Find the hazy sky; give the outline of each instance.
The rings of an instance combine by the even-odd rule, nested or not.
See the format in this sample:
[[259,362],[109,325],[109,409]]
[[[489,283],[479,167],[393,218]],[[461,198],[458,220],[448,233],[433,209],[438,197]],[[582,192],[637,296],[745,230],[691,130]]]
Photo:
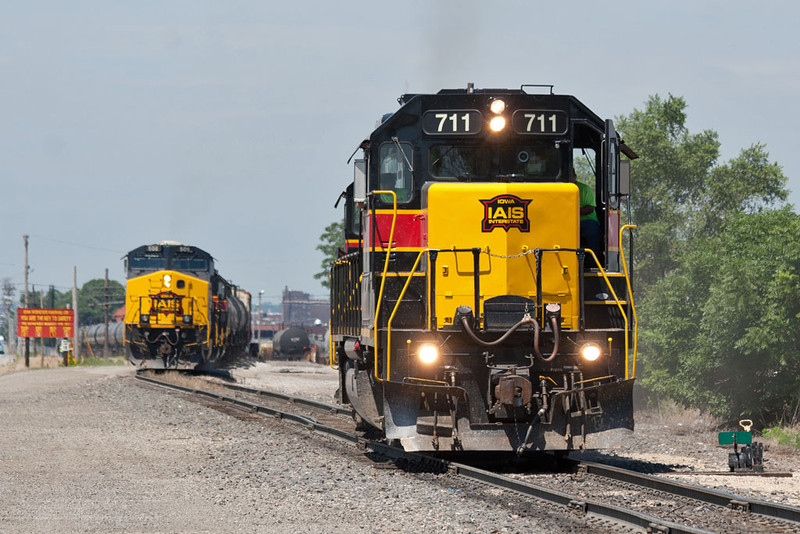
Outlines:
[[341,216],[332,206],[353,175],[345,162],[383,113],[395,111],[399,94],[467,86],[519,88],[523,84],[555,84],[555,92],[575,95],[603,118],[627,115],[654,94],[682,96],[687,100],[690,131],[712,129],[720,133],[723,163],[757,141],[766,144],[771,159],[784,167],[794,205],[800,205],[800,164],[795,160],[800,114],[800,3],[792,1],[542,2],[535,0],[359,2],[231,0],[43,1],[3,2],[0,30],[0,273],[23,289],[23,234],[29,234],[30,284],[69,289],[75,264],[80,285],[109,269],[111,279],[123,281],[121,256],[137,246],[169,239],[199,246],[216,257],[221,275],[255,294],[263,288],[266,300],[279,301],[283,286],[324,296],[326,291],[312,278],[323,258],[315,248],[324,227]]

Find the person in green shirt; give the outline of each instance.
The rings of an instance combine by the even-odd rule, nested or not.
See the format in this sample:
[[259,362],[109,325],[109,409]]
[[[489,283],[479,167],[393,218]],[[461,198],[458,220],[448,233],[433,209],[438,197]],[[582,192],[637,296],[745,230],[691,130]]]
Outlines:
[[[599,260],[602,251],[602,233],[596,211],[595,193],[590,186],[578,181],[576,174],[573,170],[572,178],[572,182],[577,185],[579,190],[580,220],[580,247],[590,249],[597,255]],[[591,265],[594,265],[594,260],[587,262]]]

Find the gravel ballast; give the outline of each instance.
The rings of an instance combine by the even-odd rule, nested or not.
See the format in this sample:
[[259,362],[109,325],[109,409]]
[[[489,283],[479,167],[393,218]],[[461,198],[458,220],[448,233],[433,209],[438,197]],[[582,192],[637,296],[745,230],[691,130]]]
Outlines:
[[135,381],[133,367],[77,368],[9,372],[0,376],[0,532],[423,532],[608,532],[609,526],[569,514],[565,509],[530,501],[463,482],[449,475],[409,474],[372,460],[352,446],[312,435],[299,427],[241,412],[221,411],[182,395]]

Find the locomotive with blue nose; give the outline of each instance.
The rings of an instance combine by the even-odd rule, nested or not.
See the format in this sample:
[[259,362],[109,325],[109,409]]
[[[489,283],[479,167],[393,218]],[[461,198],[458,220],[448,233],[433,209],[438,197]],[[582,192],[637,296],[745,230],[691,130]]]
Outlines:
[[127,359],[137,367],[149,369],[185,369],[190,370],[214,367],[227,358],[239,354],[247,348],[250,340],[250,294],[222,278],[216,270],[213,257],[202,249],[172,241],[137,247],[125,256],[126,286],[126,309],[124,323],[124,345]]

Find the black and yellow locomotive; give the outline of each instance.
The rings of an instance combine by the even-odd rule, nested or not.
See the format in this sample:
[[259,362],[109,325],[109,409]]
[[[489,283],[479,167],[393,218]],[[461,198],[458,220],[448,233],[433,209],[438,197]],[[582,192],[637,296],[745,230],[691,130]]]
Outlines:
[[212,256],[199,248],[172,242],[162,242],[157,244],[138,247],[125,255],[126,287],[126,305],[124,335],[124,345],[128,360],[138,367],[153,369],[195,369],[214,366],[227,357],[235,355],[246,349],[250,339],[250,294],[236,287],[220,276],[216,270]]
[[[621,223],[621,206],[628,198],[628,160],[637,156],[620,140],[611,120],[602,120],[576,98],[524,86],[518,90],[469,88],[401,96],[399,110],[385,117],[360,147],[364,157],[355,161],[354,179],[344,192],[346,252],[331,266],[331,363],[339,368],[342,401],[353,406],[361,419],[410,450],[447,451],[496,451],[563,450],[612,446],[633,429],[632,391],[635,372],[635,313],[621,240],[633,226]],[[587,183],[597,227],[592,245],[582,242],[579,187],[572,178],[577,167]]]

